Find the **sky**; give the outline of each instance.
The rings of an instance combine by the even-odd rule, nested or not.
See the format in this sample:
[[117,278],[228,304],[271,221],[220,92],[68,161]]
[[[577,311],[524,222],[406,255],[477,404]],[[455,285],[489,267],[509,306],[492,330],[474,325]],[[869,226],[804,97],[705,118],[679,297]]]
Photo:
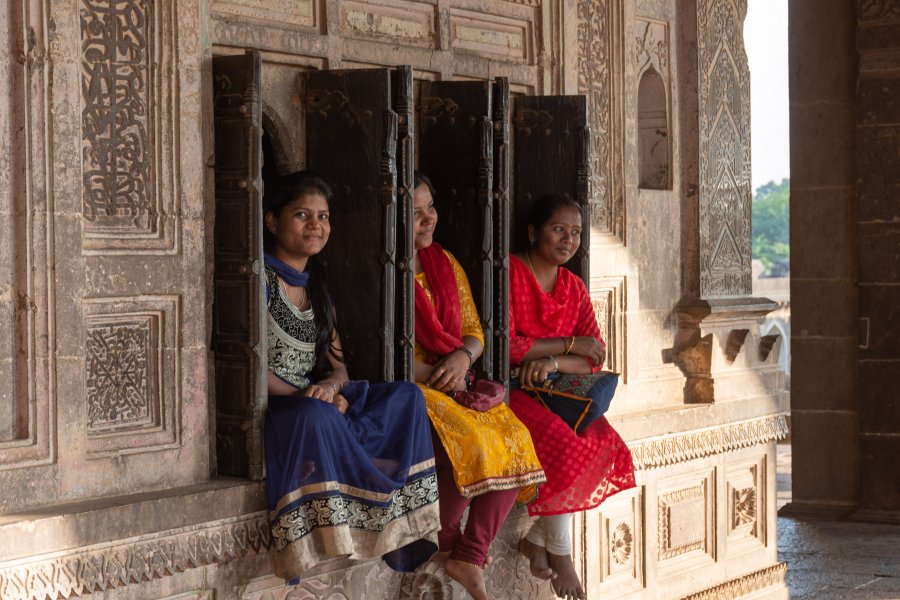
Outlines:
[[746,50],[751,77],[751,133],[752,155],[752,191],[771,181],[779,182],[789,176],[790,167],[789,158],[788,34],[788,21],[787,0],[749,0],[744,29]]

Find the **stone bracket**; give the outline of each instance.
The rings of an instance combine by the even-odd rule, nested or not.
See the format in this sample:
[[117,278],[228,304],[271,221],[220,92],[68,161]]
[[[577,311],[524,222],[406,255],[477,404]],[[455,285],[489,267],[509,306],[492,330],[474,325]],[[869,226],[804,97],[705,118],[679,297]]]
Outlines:
[[[731,366],[737,358],[750,332],[765,315],[778,307],[777,303],[766,298],[738,297],[739,298],[712,299],[683,298],[675,308],[677,328],[673,347],[663,351],[663,362],[673,363],[681,369],[687,379],[684,390],[686,403],[713,403],[715,399],[713,374],[718,362],[713,352],[713,347],[716,343],[721,349],[726,366]],[[777,336],[768,336],[760,342],[759,362],[767,359],[776,341]]]

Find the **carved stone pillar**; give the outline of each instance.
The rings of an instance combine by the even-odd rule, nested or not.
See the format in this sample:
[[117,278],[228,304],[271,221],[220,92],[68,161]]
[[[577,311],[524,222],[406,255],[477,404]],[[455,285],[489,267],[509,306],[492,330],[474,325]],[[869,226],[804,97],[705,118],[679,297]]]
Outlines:
[[686,375],[685,402],[708,403],[737,396],[715,388],[716,373],[734,369],[735,359],[748,341],[755,347],[742,366],[753,369],[768,360],[771,343],[764,349],[755,323],[778,305],[770,300],[752,298],[751,276],[750,77],[743,41],[743,24],[747,8],[746,0],[726,1],[700,0],[683,4],[679,36],[684,90],[697,89],[696,98],[685,92],[680,108],[683,155],[681,168],[682,198],[682,298],[676,307],[677,332],[674,347],[665,355]]

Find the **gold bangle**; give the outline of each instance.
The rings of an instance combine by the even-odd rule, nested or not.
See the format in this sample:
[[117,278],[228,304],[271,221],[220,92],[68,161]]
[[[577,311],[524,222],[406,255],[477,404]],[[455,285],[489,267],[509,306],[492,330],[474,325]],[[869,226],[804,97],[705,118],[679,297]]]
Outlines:
[[565,350],[565,354],[568,355],[573,347],[575,342],[575,336],[573,335],[566,349]]

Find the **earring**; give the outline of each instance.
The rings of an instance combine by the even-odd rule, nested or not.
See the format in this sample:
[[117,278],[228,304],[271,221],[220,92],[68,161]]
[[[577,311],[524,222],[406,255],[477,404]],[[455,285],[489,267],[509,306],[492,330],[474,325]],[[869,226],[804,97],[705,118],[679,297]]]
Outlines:
[[534,246],[535,244],[535,238],[533,237],[529,237],[529,242],[531,246]]

